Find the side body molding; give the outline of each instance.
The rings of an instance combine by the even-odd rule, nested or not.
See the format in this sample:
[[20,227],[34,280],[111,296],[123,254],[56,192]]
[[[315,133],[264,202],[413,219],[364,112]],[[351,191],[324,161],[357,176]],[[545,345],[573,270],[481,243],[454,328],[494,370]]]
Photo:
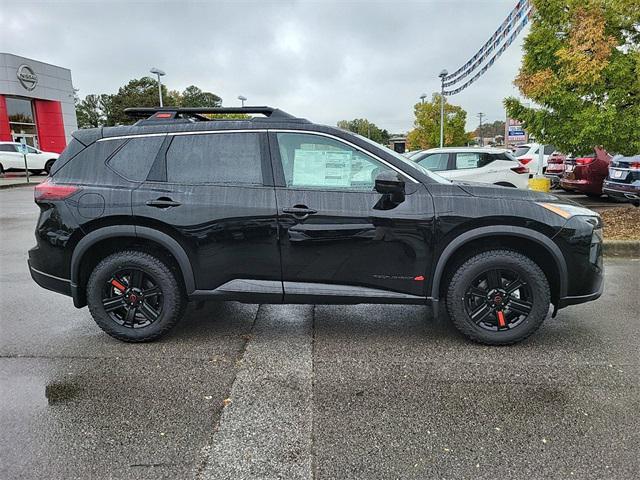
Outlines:
[[562,298],[566,296],[567,290],[567,266],[563,255],[558,246],[548,237],[538,232],[526,228],[506,225],[497,225],[477,228],[466,232],[458,236],[444,249],[439,258],[432,277],[431,292],[431,298],[436,309],[439,299],[439,295],[440,283],[444,274],[446,263],[458,249],[468,242],[483,237],[506,235],[520,237],[534,241],[544,247],[549,253],[554,260],[560,275],[560,288],[559,297]]
[[81,262],[84,255],[90,248],[98,242],[109,238],[120,237],[134,237],[152,240],[167,249],[177,261],[183,276],[188,295],[195,290],[195,283],[193,271],[188,257],[181,245],[169,235],[147,227],[128,225],[102,227],[91,232],[81,239],[74,250],[71,261],[71,288],[75,306],[80,307],[86,304],[83,291],[81,292],[78,284],[79,280]]

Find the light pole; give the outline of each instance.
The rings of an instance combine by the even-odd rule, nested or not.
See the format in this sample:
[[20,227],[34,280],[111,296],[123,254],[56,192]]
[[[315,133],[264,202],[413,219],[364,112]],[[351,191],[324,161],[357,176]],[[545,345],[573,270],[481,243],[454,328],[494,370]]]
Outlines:
[[442,149],[444,142],[444,105],[445,101],[444,94],[444,83],[445,79],[448,74],[448,70],[444,69],[440,72],[439,77],[441,80],[441,101],[440,124],[440,146]]
[[150,71],[150,73],[157,75],[159,94],[160,107],[163,107],[162,88],[161,81],[160,77],[166,75],[164,71],[154,67]]
[[419,98],[420,98],[422,104],[424,104],[425,98],[428,96],[426,95],[428,94],[425,93],[421,94]]
[[483,134],[482,127],[483,127],[482,120],[483,116],[485,116],[485,114],[481,112],[476,115],[479,117],[479,124],[480,142],[480,146],[484,146]]
[[248,99],[244,96],[242,95],[240,95],[236,98],[241,101],[241,106],[244,107],[244,102]]

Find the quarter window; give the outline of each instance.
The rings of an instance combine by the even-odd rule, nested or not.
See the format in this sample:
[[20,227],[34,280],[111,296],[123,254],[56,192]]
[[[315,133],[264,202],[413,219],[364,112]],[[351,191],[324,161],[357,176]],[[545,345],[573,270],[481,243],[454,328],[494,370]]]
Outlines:
[[286,185],[293,188],[343,189],[372,190],[375,183],[375,178],[381,171],[390,169],[387,166],[360,151],[334,139],[310,134],[284,133],[277,133],[280,154]]
[[177,135],[173,139],[166,156],[167,166],[167,181],[174,183],[201,184],[207,183],[220,184],[263,185],[259,136],[255,133],[218,133],[211,134]]
[[139,181],[144,181],[146,178],[165,137],[163,136],[149,137],[131,138],[109,161],[109,165],[117,172],[128,180]]

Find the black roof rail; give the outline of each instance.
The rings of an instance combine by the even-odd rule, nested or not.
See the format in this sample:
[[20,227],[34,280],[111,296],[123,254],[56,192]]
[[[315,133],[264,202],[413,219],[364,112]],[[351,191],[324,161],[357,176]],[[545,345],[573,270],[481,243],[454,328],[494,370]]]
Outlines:
[[201,114],[261,114],[271,119],[290,119],[297,118],[292,115],[276,108],[265,106],[225,107],[169,107],[143,107],[127,108],[123,111],[129,116],[136,118],[146,119],[152,121],[163,121],[189,118],[196,121],[210,121],[212,120]]

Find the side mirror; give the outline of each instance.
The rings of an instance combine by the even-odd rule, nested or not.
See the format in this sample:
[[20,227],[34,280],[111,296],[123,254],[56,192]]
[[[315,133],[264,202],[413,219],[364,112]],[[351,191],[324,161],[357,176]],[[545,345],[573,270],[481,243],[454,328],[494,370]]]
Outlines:
[[405,182],[398,173],[390,170],[384,170],[377,175],[375,179],[375,189],[379,194],[404,195],[405,189]]

